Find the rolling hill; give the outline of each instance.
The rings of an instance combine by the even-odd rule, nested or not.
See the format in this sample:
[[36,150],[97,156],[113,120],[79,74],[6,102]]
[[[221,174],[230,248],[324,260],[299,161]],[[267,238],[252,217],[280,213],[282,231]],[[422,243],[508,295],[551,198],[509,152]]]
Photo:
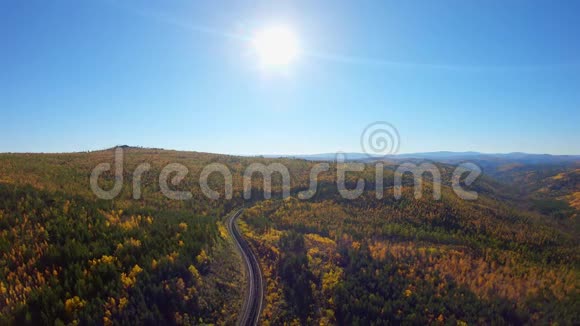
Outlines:
[[[433,161],[442,174],[441,199],[433,199],[433,179],[426,174],[421,198],[415,198],[412,179],[408,173],[402,179],[401,198],[395,198],[394,175],[398,162],[390,161],[382,168],[383,198],[376,198],[375,161],[367,161],[363,171],[346,173],[345,188],[354,189],[359,179],[365,180],[365,191],[357,199],[345,199],[337,189],[336,163],[319,174],[317,190],[309,201],[300,199],[301,193],[310,187],[310,172],[317,163],[306,159],[246,157],[155,149],[123,147],[123,181],[119,195],[112,200],[97,199],[88,182],[93,168],[102,163],[113,163],[116,149],[82,153],[48,154],[0,154],[0,303],[1,323],[35,324],[88,323],[111,324],[127,322],[179,324],[231,324],[239,311],[244,283],[241,263],[225,230],[223,216],[242,205],[247,206],[239,225],[259,259],[266,282],[263,321],[275,324],[365,324],[386,322],[431,324],[548,323],[573,323],[578,320],[580,262],[577,211],[578,175],[577,162],[530,163],[488,158],[477,162],[491,162],[480,178],[466,188],[479,193],[477,201],[461,200],[450,187],[455,161]],[[290,173],[290,197],[283,198],[282,177],[273,175],[272,198],[264,199],[263,176],[250,180],[251,199],[244,199],[244,170],[255,163],[285,165]],[[164,195],[158,181],[164,168],[172,162],[186,166],[188,174],[169,188],[192,193],[188,200],[173,200]],[[209,185],[221,195],[217,200],[206,197],[198,182],[204,167],[216,163],[227,167],[232,176],[232,199],[225,199],[224,178],[216,174],[208,178]],[[151,166],[143,175],[139,198],[135,200],[135,170],[144,162]],[[120,177],[112,170],[102,174],[98,185],[109,190]],[[566,207],[546,208],[542,199],[566,203]],[[410,162],[425,162],[422,157]]]

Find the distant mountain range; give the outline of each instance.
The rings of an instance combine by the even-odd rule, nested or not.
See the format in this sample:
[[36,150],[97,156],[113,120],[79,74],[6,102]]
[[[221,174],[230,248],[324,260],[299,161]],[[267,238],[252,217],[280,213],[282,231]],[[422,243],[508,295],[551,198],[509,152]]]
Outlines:
[[[357,161],[394,160],[394,161],[411,159],[430,160],[444,162],[452,162],[469,160],[498,161],[496,162],[506,161],[523,163],[528,164],[542,164],[565,163],[575,162],[580,160],[580,155],[561,155],[539,154],[530,154],[521,152],[490,154],[470,151],[463,152],[439,151],[437,152],[427,152],[403,154],[380,156],[382,155],[370,155],[363,153],[340,153],[346,156],[347,160]],[[263,157],[274,158],[294,158],[312,161],[332,161],[336,159],[338,153],[323,153],[319,154],[293,155],[266,155]]]

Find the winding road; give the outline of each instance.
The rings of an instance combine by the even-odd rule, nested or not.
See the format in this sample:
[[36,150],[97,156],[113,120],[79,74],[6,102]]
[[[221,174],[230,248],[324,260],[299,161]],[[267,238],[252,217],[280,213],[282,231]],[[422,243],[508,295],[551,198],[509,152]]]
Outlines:
[[245,262],[248,281],[248,286],[246,290],[246,296],[242,304],[242,309],[238,318],[238,324],[243,326],[252,325],[257,325],[259,320],[263,302],[263,280],[262,275],[257,258],[251,249],[246,240],[242,237],[237,225],[236,220],[244,209],[240,209],[231,214],[226,223],[228,231],[232,237]]

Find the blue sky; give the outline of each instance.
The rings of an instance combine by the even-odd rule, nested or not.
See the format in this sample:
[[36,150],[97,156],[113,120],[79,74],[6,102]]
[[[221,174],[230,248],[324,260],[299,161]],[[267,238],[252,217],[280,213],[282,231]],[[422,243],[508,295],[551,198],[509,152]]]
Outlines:
[[[401,153],[447,150],[462,151],[580,154],[580,2],[576,1],[262,1],[209,1],[5,0],[0,3],[0,113],[2,118],[0,152],[62,152],[101,149],[120,144],[236,154],[302,154],[340,151],[360,152],[360,133],[373,121],[388,121],[399,129]],[[248,40],[255,32],[282,23],[295,31],[303,53],[282,72],[261,70]]]

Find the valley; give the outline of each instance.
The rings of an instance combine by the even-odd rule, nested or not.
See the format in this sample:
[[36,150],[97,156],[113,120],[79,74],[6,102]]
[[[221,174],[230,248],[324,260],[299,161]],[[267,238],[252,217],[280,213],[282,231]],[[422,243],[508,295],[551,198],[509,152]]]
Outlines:
[[[299,192],[309,189],[309,173],[316,162],[288,158],[272,159],[125,147],[124,185],[118,197],[110,201],[97,199],[87,183],[93,167],[102,162],[114,162],[114,149],[87,153],[59,154],[0,154],[0,286],[0,319],[5,323],[110,323],[124,320],[183,324],[198,323],[231,324],[241,310],[243,320],[255,320],[260,310],[259,324],[380,324],[385,320],[428,324],[549,323],[574,323],[578,318],[579,246],[577,208],[564,200],[578,192],[577,161],[567,166],[525,165],[510,170],[502,167],[483,175],[467,189],[478,191],[478,200],[468,202],[457,197],[449,183],[453,162],[435,163],[442,174],[441,200],[434,200],[432,179],[425,173],[422,198],[415,199],[411,174],[404,175],[400,200],[393,195],[393,174],[397,165],[384,164],[384,198],[375,197],[375,166],[367,162],[363,171],[346,173],[345,186],[352,190],[360,177],[365,180],[365,190],[357,200],[344,199],[337,190],[335,163],[330,162],[330,170],[319,174],[317,191],[310,200],[299,200]],[[282,176],[272,174],[272,199],[263,199],[264,181],[260,173],[251,181],[252,199],[243,199],[243,170],[256,161],[266,164],[281,163],[290,170],[291,196],[282,198]],[[264,282],[262,309],[242,308],[262,296],[247,294],[247,262],[236,253],[231,234],[237,227],[258,259]],[[173,201],[164,197],[156,182],[164,165],[175,162],[186,166],[190,176],[171,187],[192,192],[192,200]],[[196,181],[205,164],[222,163],[232,171],[232,200],[224,198],[224,179],[217,173],[208,178],[211,188],[223,195],[218,200],[205,197]],[[131,184],[134,167],[147,161],[152,169],[143,174],[142,198],[133,200]],[[562,202],[561,208],[549,210],[534,205],[540,197]],[[99,180],[103,188],[111,188],[115,179],[112,169]],[[245,204],[236,227],[226,218]],[[262,292],[261,288],[249,284],[250,293]]]

